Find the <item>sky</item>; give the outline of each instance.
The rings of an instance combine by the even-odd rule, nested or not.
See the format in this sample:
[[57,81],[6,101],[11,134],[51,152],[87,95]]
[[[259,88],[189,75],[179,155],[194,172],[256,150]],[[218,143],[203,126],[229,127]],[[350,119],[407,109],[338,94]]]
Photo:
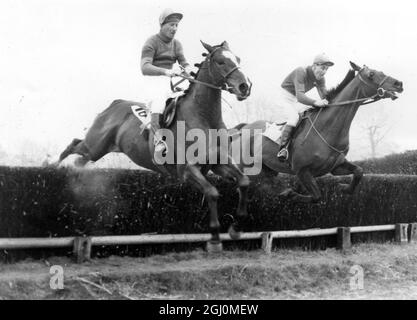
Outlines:
[[[139,1],[125,0],[1,0],[0,5],[0,147],[7,152],[16,153],[32,142],[51,150],[63,149],[75,137],[82,138],[96,115],[106,108],[115,98],[142,101],[146,87],[146,80],[140,73],[140,56],[141,48],[146,39],[159,31],[158,16],[163,9],[169,7],[184,14],[176,38],[182,42],[187,60],[192,64],[203,61],[201,54],[204,50],[199,40],[214,45],[227,40],[232,51],[242,59],[241,68],[253,83],[253,92],[246,103],[253,108],[257,101],[275,101],[281,81],[296,67],[309,65],[317,53],[324,52],[334,60],[335,66],[329,69],[326,78],[329,87],[340,82],[348,70],[350,61],[381,71],[404,82],[404,91],[396,101],[379,102],[360,109],[351,128],[351,153],[359,157],[363,148],[359,143],[367,138],[360,126],[371,117],[384,113],[389,121],[389,131],[386,137],[398,152],[417,149],[417,110],[413,93],[417,92],[417,35],[416,6],[412,0],[387,1],[355,0],[348,1],[330,0],[281,0],[277,1],[249,0],[164,1],[160,0]],[[229,127],[238,123],[239,107],[244,112],[245,103],[239,102],[231,95],[225,94],[225,98],[234,108],[223,107],[225,122]],[[266,107],[272,113],[275,107],[273,102]]]

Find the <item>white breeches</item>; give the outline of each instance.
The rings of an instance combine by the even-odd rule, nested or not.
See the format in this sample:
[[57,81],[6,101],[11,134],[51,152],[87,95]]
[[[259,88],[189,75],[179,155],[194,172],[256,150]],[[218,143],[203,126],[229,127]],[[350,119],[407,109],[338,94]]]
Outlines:
[[[170,84],[170,78],[165,76],[146,76],[144,98],[148,104],[152,113],[163,113],[165,109],[166,104],[166,100],[169,98],[178,96],[183,94],[183,92],[172,92]],[[179,85],[183,90],[187,88],[189,84],[185,81]],[[182,78],[176,77],[173,78],[173,84],[177,83]]]
[[286,117],[287,125],[295,127],[298,123],[299,119],[299,114],[313,107],[298,102],[296,98],[296,97],[286,90],[282,88],[280,88],[281,92],[280,93],[281,98],[279,102],[282,106],[284,110]]
[[165,76],[146,76],[144,98],[147,101],[152,113],[163,113],[165,107],[166,101],[170,96],[172,92],[170,88],[170,78]]

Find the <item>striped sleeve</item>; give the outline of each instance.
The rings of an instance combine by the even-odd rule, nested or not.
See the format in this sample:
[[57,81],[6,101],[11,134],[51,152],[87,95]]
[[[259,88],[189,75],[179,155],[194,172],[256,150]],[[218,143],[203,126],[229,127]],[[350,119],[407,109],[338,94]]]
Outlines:
[[306,76],[307,76],[306,71],[304,68],[301,67],[295,70],[294,79],[293,81],[295,89],[295,95],[297,99],[297,101],[303,104],[308,105],[314,105],[314,100],[310,98],[305,94],[306,90],[305,88]]
[[176,58],[179,64],[183,67],[185,67],[189,65],[189,64],[186,59],[184,55],[182,44],[176,39],[175,40],[175,52]]
[[325,80],[324,78],[319,81],[317,81],[317,85],[316,87],[318,92],[321,99],[323,99],[325,98],[327,94],[327,90],[325,82]]
[[143,65],[147,63],[148,63],[152,64],[156,51],[156,47],[154,43],[150,37],[145,43],[142,48],[141,59],[141,66],[143,69]]

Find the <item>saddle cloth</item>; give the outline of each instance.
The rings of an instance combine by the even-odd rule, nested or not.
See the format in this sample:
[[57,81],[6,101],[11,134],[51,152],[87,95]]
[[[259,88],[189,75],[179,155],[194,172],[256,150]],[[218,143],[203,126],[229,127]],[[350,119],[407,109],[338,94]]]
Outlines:
[[[131,110],[134,115],[142,122],[141,126],[146,127],[150,124],[151,119],[151,115],[150,102],[145,105],[131,105]],[[185,93],[182,90],[181,92],[175,92],[171,94],[167,101],[167,105],[173,100],[177,99]]]
[[265,131],[262,133],[263,135],[271,140],[276,143],[279,144],[281,143],[281,139],[282,130],[284,126],[284,124],[270,123],[267,122]]

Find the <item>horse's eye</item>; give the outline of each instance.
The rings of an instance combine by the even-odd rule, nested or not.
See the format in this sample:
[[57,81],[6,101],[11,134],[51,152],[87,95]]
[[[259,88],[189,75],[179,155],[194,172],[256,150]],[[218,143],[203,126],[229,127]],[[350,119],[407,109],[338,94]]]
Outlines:
[[220,61],[216,62],[220,65],[224,65],[226,63],[222,61]]
[[372,79],[374,77],[375,73],[374,72],[370,72],[369,74],[369,78]]

